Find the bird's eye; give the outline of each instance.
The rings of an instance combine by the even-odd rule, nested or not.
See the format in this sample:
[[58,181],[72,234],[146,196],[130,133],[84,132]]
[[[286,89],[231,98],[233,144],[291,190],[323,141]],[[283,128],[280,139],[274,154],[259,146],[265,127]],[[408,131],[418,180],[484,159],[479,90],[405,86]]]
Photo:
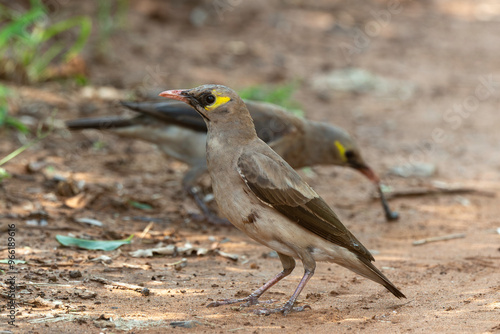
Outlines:
[[354,151],[349,150],[345,152],[345,156],[347,160],[350,160],[354,158],[355,156],[355,155]]
[[213,104],[216,100],[215,96],[211,94],[205,97],[205,103],[208,105]]

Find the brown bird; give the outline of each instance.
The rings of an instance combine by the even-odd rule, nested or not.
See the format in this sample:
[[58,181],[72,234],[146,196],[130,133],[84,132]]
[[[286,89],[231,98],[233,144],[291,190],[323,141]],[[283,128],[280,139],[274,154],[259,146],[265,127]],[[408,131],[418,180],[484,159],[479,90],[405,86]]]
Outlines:
[[[155,144],[167,155],[188,164],[191,168],[183,177],[183,186],[195,200],[209,221],[216,222],[220,221],[209,210],[197,193],[196,182],[200,176],[206,172],[206,155],[205,146],[207,129],[202,117],[192,108],[184,103],[173,101],[160,103],[142,102],[121,102],[127,107],[142,114],[133,118],[107,117],[71,120],[65,123],[70,130],[77,130],[93,128],[108,131],[120,136],[144,140]],[[379,178],[362,158],[359,148],[349,134],[343,129],[330,124],[303,119],[274,104],[252,101],[245,101],[255,125],[257,135],[279,154],[295,169],[314,165],[335,165],[349,167],[359,171],[374,183],[378,191],[387,221],[399,219],[397,212],[391,211],[383,194]]]
[[207,148],[207,166],[212,182],[215,199],[223,216],[253,239],[277,252],[283,266],[283,271],[246,298],[217,301],[208,305],[213,307],[222,305],[245,302],[244,306],[257,304],[260,296],[272,286],[291,273],[295,266],[295,257],[302,261],[305,271],[304,275],[293,295],[283,307],[258,311],[264,314],[279,312],[286,314],[293,310],[300,311],[304,310],[304,306],[294,308],[295,301],[315,271],[317,261],[325,261],[334,262],[382,285],[398,298],[406,298],[373,264],[374,258],[355,236],[343,225],[336,214],[312,188],[306,184],[290,165],[258,137],[250,114],[245,104],[233,90],[221,85],[206,85],[186,90],[173,90],[162,92],[160,96],[178,100],[191,105],[203,118],[208,127]]

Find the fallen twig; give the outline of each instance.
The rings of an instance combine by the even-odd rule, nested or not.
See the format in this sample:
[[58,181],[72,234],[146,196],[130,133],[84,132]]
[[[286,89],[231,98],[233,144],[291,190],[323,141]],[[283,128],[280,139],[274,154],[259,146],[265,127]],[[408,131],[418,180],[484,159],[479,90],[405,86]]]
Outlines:
[[140,239],[143,239],[149,232],[153,227],[154,226],[154,222],[150,222],[144,229],[142,233],[139,236]]
[[464,187],[451,188],[443,187],[434,187],[432,188],[423,188],[409,189],[399,190],[384,192],[387,198],[406,197],[412,197],[434,195],[438,195],[469,194],[473,194],[488,197],[494,197],[497,195],[493,192],[485,191],[472,188]]
[[141,292],[144,288],[144,287],[136,285],[125,283],[113,281],[111,281],[107,279],[99,277],[94,276],[89,279],[91,280],[109,286],[126,290],[132,290],[137,292]]
[[51,260],[45,261],[41,259],[29,259],[29,265],[34,265],[42,267],[50,267],[54,266],[61,267],[71,267],[75,265],[75,263],[74,261],[64,262],[54,262]]
[[70,287],[73,285],[65,284],[52,283],[36,282],[26,282],[23,284],[27,285],[36,286],[40,286],[57,287]]
[[187,259],[186,258],[182,258],[181,260],[171,263],[168,263],[164,265],[167,267],[172,266],[176,266],[187,263]]
[[418,240],[413,242],[413,245],[416,246],[434,242],[451,240],[461,238],[465,238],[466,235],[463,233],[459,233],[461,234],[453,234],[442,236],[434,237]]
[[151,265],[138,265],[125,263],[121,263],[119,267],[124,268],[134,269],[149,270],[151,269]]

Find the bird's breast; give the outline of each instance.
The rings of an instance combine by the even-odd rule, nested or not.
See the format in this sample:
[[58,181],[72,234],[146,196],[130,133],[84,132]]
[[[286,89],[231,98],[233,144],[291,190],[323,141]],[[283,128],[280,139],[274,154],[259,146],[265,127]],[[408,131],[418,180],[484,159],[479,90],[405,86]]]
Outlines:
[[303,259],[312,255],[315,260],[336,262],[345,257],[344,253],[351,253],[347,250],[328,241],[305,229],[270,206],[259,200],[245,183],[238,172],[237,162],[241,152],[232,148],[223,149],[223,145],[212,139],[207,145],[208,169],[211,177],[214,194],[221,215],[228,219],[232,224],[256,241],[280,253],[297,258]]

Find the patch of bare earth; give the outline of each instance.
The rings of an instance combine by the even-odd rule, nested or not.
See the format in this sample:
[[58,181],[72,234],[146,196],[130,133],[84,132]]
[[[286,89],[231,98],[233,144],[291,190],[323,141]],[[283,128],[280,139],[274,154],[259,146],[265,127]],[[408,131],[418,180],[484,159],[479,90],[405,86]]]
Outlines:
[[[132,6],[126,29],[113,35],[107,57],[95,60],[90,51],[87,59],[92,87],[116,86],[116,95],[84,95],[81,88],[52,83],[15,88],[19,98],[15,102],[17,113],[42,122],[57,110],[54,133],[4,166],[13,177],[0,183],[1,258],[7,258],[7,224],[16,224],[16,257],[28,263],[16,265],[17,300],[16,333],[94,333],[127,330],[136,333],[160,333],[174,331],[194,333],[251,332],[255,333],[288,332],[316,333],[349,332],[495,333],[500,331],[500,254],[499,217],[500,168],[499,141],[500,64],[498,36],[500,17],[495,1],[443,1],[405,2],[362,41],[359,33],[375,22],[377,14],[388,9],[386,1],[322,2],[233,3],[217,13],[210,2],[205,8],[210,18],[201,29],[188,23],[192,5],[146,1],[147,7]],[[376,264],[407,296],[407,300],[397,300],[380,286],[334,264],[321,263],[298,301],[312,309],[288,315],[256,316],[252,308],[233,306],[205,308],[211,300],[247,295],[281,270],[280,263],[269,250],[230,227],[214,227],[191,219],[197,209],[184,193],[180,183],[187,166],[166,158],[149,144],[118,139],[98,130],[73,135],[63,128],[60,119],[127,113],[115,103],[133,90],[143,93],[168,88],[184,88],[210,82],[223,83],[238,89],[249,85],[301,79],[296,97],[303,105],[308,118],[342,125],[357,138],[366,159],[395,191],[427,187],[436,181],[480,190],[473,193],[393,198],[389,204],[402,215],[397,223],[386,223],[372,186],[356,172],[333,167],[316,167],[301,175],[334,207],[347,226],[375,254]],[[311,87],[315,77],[348,65],[366,70],[376,75],[410,84],[414,89],[408,95],[357,93],[321,94]],[[55,239],[56,234],[109,240],[122,239],[135,234],[131,244],[109,252],[63,248]],[[398,177],[387,174],[392,167],[410,162],[433,164],[438,170],[431,177]],[[293,274],[262,297],[284,303],[293,292],[303,273],[300,264]],[[175,245],[175,254],[142,258],[132,257],[131,251]],[[0,142],[1,157],[22,145],[19,136],[5,131]],[[463,238],[412,246],[414,240],[463,233]],[[6,324],[7,285],[4,273],[0,295],[2,324]],[[88,13],[94,10],[90,4],[74,4],[65,9],[72,13]],[[76,221],[80,218],[93,218],[103,223],[100,227]],[[360,51],[347,56],[340,46],[350,45]],[[490,92],[474,101],[478,89]],[[131,203],[148,204],[142,210]],[[435,131],[444,135],[436,142]]]

